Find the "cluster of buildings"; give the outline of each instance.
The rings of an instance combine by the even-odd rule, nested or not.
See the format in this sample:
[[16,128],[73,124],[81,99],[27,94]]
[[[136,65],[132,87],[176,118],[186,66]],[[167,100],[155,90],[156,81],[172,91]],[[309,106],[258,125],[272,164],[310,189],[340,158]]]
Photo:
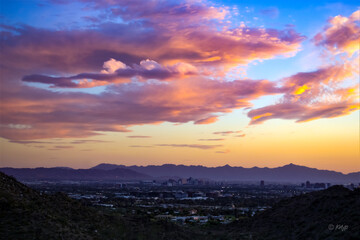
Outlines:
[[[187,178],[172,178],[165,180],[144,180],[139,183],[143,186],[166,186],[170,187],[179,186],[203,186],[216,185],[216,186],[220,185],[224,185],[224,182],[208,181],[210,180],[201,179],[191,177]],[[120,189],[122,187],[126,187],[126,184],[122,184],[121,186],[119,185]]]
[[140,192],[142,191],[134,192],[126,192],[114,193],[114,197],[117,198],[130,198],[156,199],[172,199],[187,200],[185,199],[194,200],[205,200],[209,198],[226,197],[232,197],[232,194],[224,193],[220,191],[213,191],[205,192],[197,190],[196,191],[192,190],[185,191],[183,190],[175,190],[169,191],[163,190],[161,191],[146,191]]
[[310,181],[306,181],[306,183],[302,183],[301,186],[302,188],[313,189],[326,189],[330,187],[332,185],[329,183],[310,183]]
[[190,177],[191,178],[181,178],[177,180],[173,179],[169,179],[163,182],[162,185],[165,186],[182,186],[186,185],[191,186],[208,185],[209,185],[209,181],[201,180],[203,179],[198,179]]
[[226,224],[231,222],[231,219],[229,219],[222,215],[218,216],[199,216],[195,215],[191,216],[182,216],[162,215],[158,215],[154,217],[156,218],[154,219],[163,220],[169,220],[178,223],[182,224],[186,224],[188,222],[194,222],[202,224],[204,224],[211,220],[221,222],[219,223]]
[[[306,181],[306,182],[301,184],[301,188],[303,188],[311,190],[311,189],[315,190],[319,190],[326,189],[332,186],[332,184],[330,183],[311,183],[310,181]],[[358,184],[350,183],[348,184],[340,184],[343,186],[351,190],[353,190],[357,188],[360,188],[360,183]]]

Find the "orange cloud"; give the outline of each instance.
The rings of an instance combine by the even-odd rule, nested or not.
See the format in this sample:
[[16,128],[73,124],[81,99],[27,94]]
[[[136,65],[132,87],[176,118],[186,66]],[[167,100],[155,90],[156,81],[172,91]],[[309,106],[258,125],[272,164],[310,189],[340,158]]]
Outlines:
[[251,119],[250,124],[258,124],[270,119],[278,118],[283,119],[294,119],[298,122],[302,122],[309,121],[321,118],[333,118],[349,114],[358,109],[359,99],[358,84],[348,87],[344,87],[345,82],[350,80],[358,79],[358,65],[353,61],[346,61],[342,64],[336,64],[324,67],[311,72],[301,72],[286,78],[282,79],[284,95],[278,104],[267,106],[249,111],[248,115]]
[[292,93],[295,95],[299,95],[305,92],[305,91],[310,89],[310,86],[309,88],[306,84],[304,85],[299,87]]
[[207,118],[198,120],[193,123],[197,124],[208,124],[216,122],[218,119],[217,117],[209,117]]
[[255,116],[252,117],[252,120],[256,120],[262,118],[270,116],[274,115],[273,114],[268,112],[269,113],[265,113]]

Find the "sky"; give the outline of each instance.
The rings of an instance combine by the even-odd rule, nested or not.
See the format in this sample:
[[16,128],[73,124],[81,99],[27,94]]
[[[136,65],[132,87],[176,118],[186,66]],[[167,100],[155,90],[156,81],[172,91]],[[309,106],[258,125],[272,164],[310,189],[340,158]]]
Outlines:
[[136,0],[1,0],[0,5],[1,58],[0,107],[0,167],[45,167],[66,166],[76,168],[88,168],[100,163],[131,165],[150,165],[173,164],[214,166],[277,167],[291,163],[321,169],[339,171],[346,173],[360,171],[359,82],[360,9],[357,1],[214,1],[188,0],[182,1]]

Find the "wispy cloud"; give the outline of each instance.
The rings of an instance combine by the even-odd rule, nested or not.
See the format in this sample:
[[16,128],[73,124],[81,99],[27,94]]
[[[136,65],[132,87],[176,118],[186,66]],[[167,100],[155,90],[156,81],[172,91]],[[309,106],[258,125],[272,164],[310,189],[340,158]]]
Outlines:
[[213,134],[222,135],[224,136],[237,133],[240,133],[242,131],[222,131],[218,132],[213,132]]
[[49,148],[46,150],[54,151],[61,150],[72,149],[75,147],[71,146],[59,145],[55,146],[51,147],[53,148]]
[[238,134],[240,135],[235,135],[235,137],[245,137],[247,135],[245,134]]
[[26,140],[10,140],[9,142],[13,143],[24,144],[59,144],[59,142],[46,141],[42,141]]
[[198,139],[198,141],[222,141],[226,139],[223,138],[214,138],[216,139],[213,138],[211,139]]
[[70,144],[79,144],[94,143],[109,143],[114,141],[97,140],[88,140],[82,139],[80,140],[75,140],[70,142]]
[[177,147],[184,148],[193,148],[202,149],[204,150],[211,149],[223,146],[224,145],[211,145],[195,144],[157,144],[154,146],[168,147],[172,147],[179,148]]
[[75,147],[72,146],[58,145],[59,146],[54,146],[54,148],[61,149],[70,149]]
[[280,13],[278,8],[276,7],[270,7],[268,8],[263,9],[259,12],[263,15],[271,18],[277,18],[279,16],[279,12]]
[[151,138],[151,136],[137,135],[130,135],[132,136],[127,136],[127,138]]
[[216,153],[225,154],[230,152],[231,151],[227,149],[228,150],[219,151],[214,152]]
[[154,146],[144,145],[131,145],[128,147],[135,148],[151,148]]

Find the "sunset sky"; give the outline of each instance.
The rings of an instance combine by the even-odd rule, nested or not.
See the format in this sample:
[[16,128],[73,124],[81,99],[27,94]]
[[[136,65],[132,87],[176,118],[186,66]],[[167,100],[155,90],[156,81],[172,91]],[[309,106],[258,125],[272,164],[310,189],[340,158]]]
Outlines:
[[167,163],[188,165],[262,167],[276,167],[291,163],[322,169],[336,170],[346,173],[360,171],[359,108],[359,69],[360,13],[358,1],[203,1],[199,0],[177,1],[143,0],[5,0],[0,3],[1,38],[0,65],[1,69],[0,98],[1,117],[0,130],[0,167],[43,167],[66,166],[76,168],[87,168],[103,162],[128,165],[158,165]]

